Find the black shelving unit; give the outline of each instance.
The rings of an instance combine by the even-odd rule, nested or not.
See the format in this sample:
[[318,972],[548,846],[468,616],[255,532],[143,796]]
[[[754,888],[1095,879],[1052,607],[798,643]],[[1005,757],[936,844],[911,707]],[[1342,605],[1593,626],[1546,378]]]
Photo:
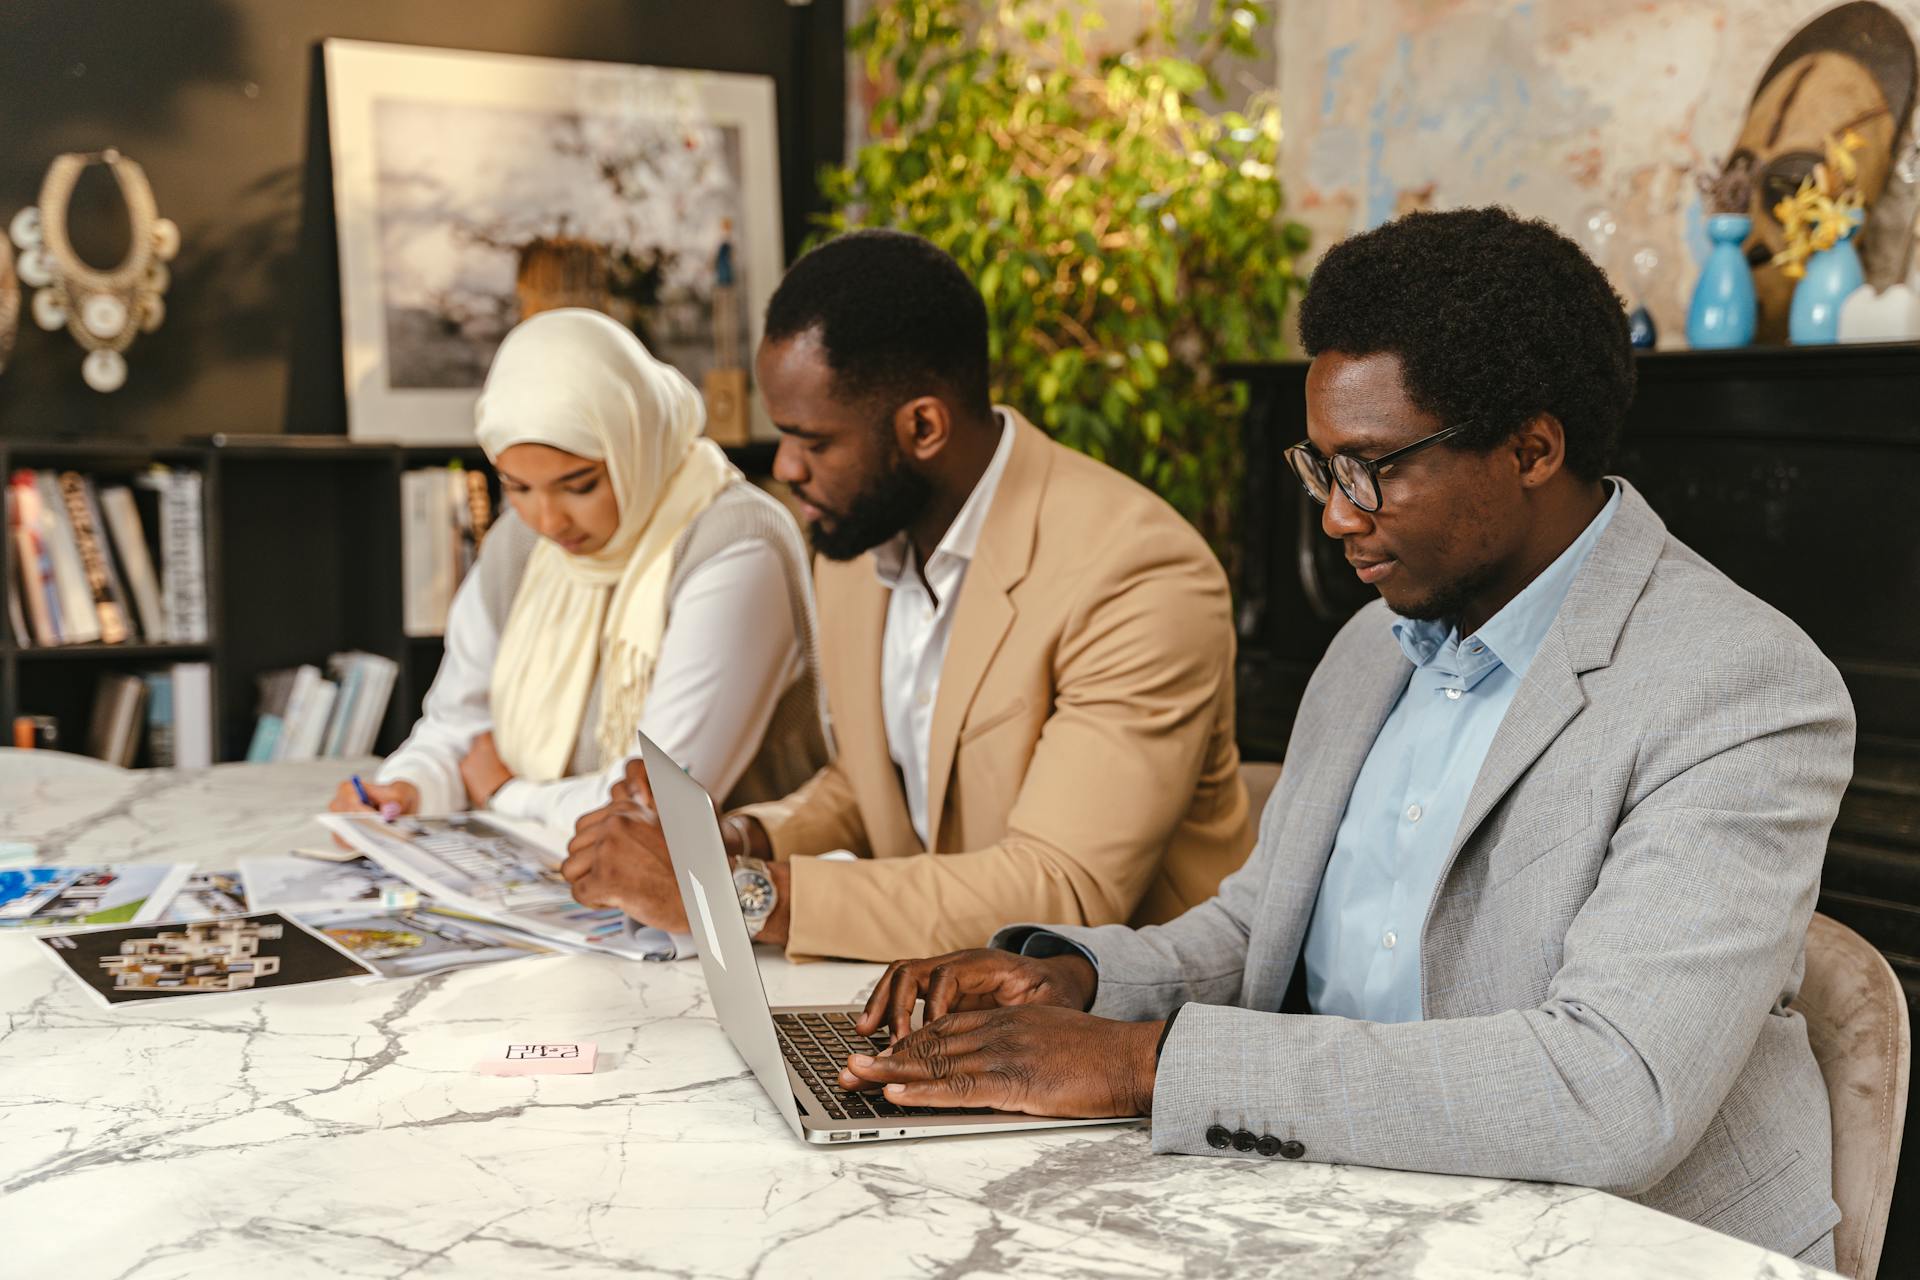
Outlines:
[[[206,642],[191,644],[83,644],[46,648],[20,646],[10,627],[0,625],[0,725],[7,726],[6,744],[11,745],[11,723],[18,714],[53,715],[59,722],[63,749],[82,750],[97,683],[101,673],[116,669],[135,672],[165,667],[177,662],[206,662],[218,667],[221,655],[220,549],[208,528],[206,578],[209,631]],[[203,525],[217,498],[217,477],[207,465],[206,450],[192,445],[156,445],[133,440],[109,439],[28,440],[0,438],[0,482],[19,470],[76,471],[107,481],[129,480],[156,464],[202,472]],[[9,597],[20,582],[11,531],[0,540],[0,583]],[[216,687],[214,713],[217,724],[221,711]]]
[[[375,749],[383,753],[398,745],[415,718],[444,652],[440,637],[407,637],[402,626],[401,474],[413,468],[459,463],[487,474],[497,510],[502,506],[497,482],[478,447],[369,443],[331,436],[217,434],[200,443],[161,446],[126,440],[0,440],[0,479],[18,469],[75,470],[98,477],[132,476],[156,462],[202,472],[210,634],[208,643],[195,645],[97,644],[23,649],[0,623],[0,725],[26,713],[56,715],[68,750],[81,746],[97,680],[103,670],[143,671],[187,660],[212,665],[216,760],[243,759],[253,729],[257,676],[269,671],[319,661],[335,652],[357,648],[392,659],[401,667]],[[727,451],[738,467],[753,477],[769,473],[774,444],[759,442]],[[8,593],[18,587],[9,538],[0,538],[0,579]]]

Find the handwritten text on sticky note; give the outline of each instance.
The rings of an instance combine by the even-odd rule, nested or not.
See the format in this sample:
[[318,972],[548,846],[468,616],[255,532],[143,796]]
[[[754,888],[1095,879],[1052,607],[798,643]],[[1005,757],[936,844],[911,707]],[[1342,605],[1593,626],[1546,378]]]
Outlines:
[[590,1042],[530,1042],[506,1044],[499,1053],[482,1058],[476,1065],[476,1070],[486,1074],[501,1075],[582,1074],[594,1072],[597,1051],[595,1044]]

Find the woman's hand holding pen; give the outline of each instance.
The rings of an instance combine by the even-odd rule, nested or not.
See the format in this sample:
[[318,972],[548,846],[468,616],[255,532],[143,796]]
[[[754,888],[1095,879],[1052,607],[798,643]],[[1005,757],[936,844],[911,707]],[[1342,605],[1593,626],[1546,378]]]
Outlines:
[[[412,783],[397,780],[390,783],[367,782],[356,776],[340,783],[328,807],[330,812],[376,812],[390,822],[394,816],[417,813],[419,808],[419,792]],[[342,848],[351,847],[336,834],[333,841]]]

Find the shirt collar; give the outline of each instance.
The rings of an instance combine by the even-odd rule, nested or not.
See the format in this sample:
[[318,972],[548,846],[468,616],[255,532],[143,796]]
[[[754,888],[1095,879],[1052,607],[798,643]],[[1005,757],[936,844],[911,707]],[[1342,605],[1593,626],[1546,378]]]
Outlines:
[[1442,656],[1472,685],[1495,665],[1504,665],[1520,678],[1524,678],[1578,575],[1622,501],[1620,485],[1610,483],[1611,495],[1602,510],[1562,553],[1473,635],[1462,640],[1450,621],[1399,619],[1392,624],[1395,637],[1409,661],[1423,668]]
[[[969,563],[975,555],[997,487],[1008,464],[1015,436],[1012,422],[1004,412],[995,409],[996,420],[1001,424],[1001,435],[990,462],[937,546],[926,567],[931,573],[945,561]],[[912,554],[911,539],[903,531],[873,550],[877,578],[889,589],[894,589],[909,570]]]

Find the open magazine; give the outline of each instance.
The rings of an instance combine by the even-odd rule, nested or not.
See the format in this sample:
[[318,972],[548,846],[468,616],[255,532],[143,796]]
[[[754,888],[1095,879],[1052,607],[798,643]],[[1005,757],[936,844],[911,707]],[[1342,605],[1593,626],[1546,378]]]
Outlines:
[[662,959],[691,952],[678,948],[672,936],[654,929],[630,930],[625,914],[615,909],[585,908],[573,900],[569,886],[558,870],[563,857],[549,833],[490,814],[463,813],[434,816],[404,816],[389,822],[371,813],[321,814],[320,822],[384,869],[455,910],[509,926],[565,947],[615,952],[639,958]]

